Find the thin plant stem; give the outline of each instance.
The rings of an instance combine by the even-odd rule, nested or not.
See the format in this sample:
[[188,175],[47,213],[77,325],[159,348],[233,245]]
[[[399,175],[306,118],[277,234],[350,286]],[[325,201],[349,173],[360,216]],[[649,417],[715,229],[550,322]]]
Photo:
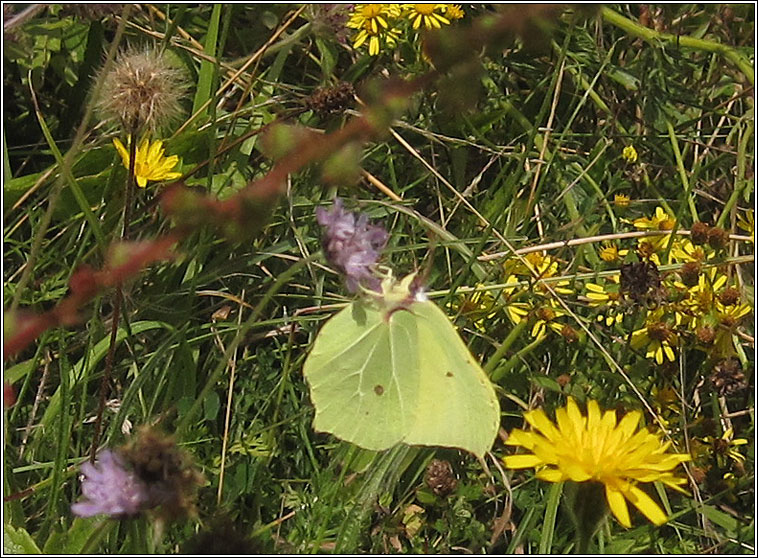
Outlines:
[[[97,452],[102,426],[103,417],[114,361],[117,342],[117,337],[121,316],[123,293],[122,285],[118,284],[115,288],[113,295],[111,332],[108,352],[106,356],[105,369],[100,385],[98,411],[96,417],[92,444],[90,452],[90,461],[94,463]],[[130,127],[132,132],[129,144],[129,166],[126,183],[124,202],[122,227],[120,236],[122,241],[127,237],[129,220],[131,215],[132,193],[134,188],[137,144],[136,134],[139,127],[138,122],[134,122]]]

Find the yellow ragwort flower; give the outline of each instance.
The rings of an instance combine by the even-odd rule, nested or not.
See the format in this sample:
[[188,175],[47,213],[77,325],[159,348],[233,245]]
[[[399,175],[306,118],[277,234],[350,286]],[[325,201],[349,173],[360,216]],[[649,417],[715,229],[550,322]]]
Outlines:
[[412,22],[413,29],[417,29],[423,24],[426,29],[441,28],[441,24],[449,25],[451,21],[441,14],[448,12],[447,4],[402,4],[407,18]]
[[392,19],[400,16],[400,4],[356,4],[346,26],[359,31],[353,39],[353,48],[358,49],[368,41],[370,55],[374,56],[379,54],[382,42],[390,48],[394,47],[401,33],[392,26]]
[[525,292],[515,275],[509,275],[505,281],[505,285],[502,292],[502,297],[505,301],[503,308],[505,312],[513,324],[516,325],[526,318],[532,306],[526,302],[518,302],[517,297]]
[[[177,179],[183,175],[179,172],[171,170],[178,164],[179,157],[175,155],[168,157],[164,157],[163,141],[157,140],[152,143],[145,137],[137,148],[135,160],[135,175],[138,186],[144,189],[148,181],[165,181]],[[112,142],[121,157],[124,167],[129,169],[129,150],[115,137]]]
[[627,208],[630,204],[631,200],[630,197],[624,194],[615,194],[614,197],[614,202],[613,202],[615,206],[621,209]]
[[601,285],[587,282],[585,285],[587,292],[586,296],[589,301],[589,305],[594,308],[603,308],[605,311],[597,316],[597,320],[603,322],[609,327],[615,323],[618,324],[623,320],[623,312],[621,308],[622,298],[617,285],[615,289],[608,290]]
[[625,249],[620,250],[615,242],[609,241],[604,242],[599,255],[603,261],[611,263],[617,262],[628,254],[629,250]]
[[449,19],[453,20],[462,19],[465,14],[463,10],[460,5],[450,4],[445,4],[445,14]]
[[634,146],[630,145],[624,148],[622,152],[622,156],[627,162],[631,163],[635,163],[638,158],[638,154]]
[[565,316],[565,312],[558,306],[554,299],[550,299],[548,304],[538,307],[534,313],[536,320],[531,331],[531,335],[536,339],[540,339],[546,335],[548,328],[552,330],[556,333],[561,334],[565,324],[555,320],[560,317]]
[[607,502],[612,513],[624,527],[632,527],[626,500],[628,500],[654,524],[661,525],[668,519],[664,511],[636,484],[658,481],[683,493],[681,486],[687,482],[672,472],[680,463],[691,460],[689,454],[666,454],[671,442],[662,442],[661,437],[644,429],[636,431],[642,415],[638,410],[628,413],[619,422],[613,409],[602,414],[597,401],[588,401],[587,416],[582,415],[575,401],[569,397],[567,406],[557,409],[555,425],[540,408],[526,413],[524,417],[534,430],[528,432],[517,429],[511,432],[506,444],[525,448],[533,453],[504,457],[506,467],[514,469],[537,468],[536,478],[550,482],[572,481],[577,483],[595,482],[604,484]]
[[[486,333],[488,329],[488,322],[497,316],[496,299],[489,291],[478,290],[465,295],[459,296],[457,300],[450,303],[449,307],[458,314],[463,316],[472,322],[475,327],[481,332]],[[484,284],[477,284],[476,288],[484,288]]]
[[650,314],[646,321],[646,326],[638,330],[632,331],[631,346],[636,349],[644,349],[646,358],[652,358],[661,366],[665,360],[673,362],[675,359],[675,353],[673,349],[677,344],[678,340],[677,336],[665,322],[661,321],[662,311],[657,311]]
[[743,214],[738,214],[737,219],[737,225],[740,229],[744,230],[754,243],[754,210],[751,209]]
[[667,213],[662,207],[658,206],[653,217],[649,218],[644,217],[633,220],[633,223],[636,228],[646,230],[657,230],[659,231],[672,230],[676,222],[675,218]]
[[694,244],[688,239],[682,239],[680,240],[675,240],[672,246],[671,253],[671,259],[677,262],[682,263],[692,262],[703,263],[715,255],[714,251],[705,245],[698,246]]

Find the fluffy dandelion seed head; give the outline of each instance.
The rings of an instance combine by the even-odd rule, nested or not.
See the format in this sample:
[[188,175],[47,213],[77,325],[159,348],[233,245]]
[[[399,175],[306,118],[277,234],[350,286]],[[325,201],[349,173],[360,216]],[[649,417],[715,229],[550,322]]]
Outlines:
[[644,429],[637,429],[642,414],[637,411],[629,412],[619,421],[614,411],[601,411],[596,401],[589,401],[586,416],[582,414],[573,399],[569,399],[567,406],[557,410],[554,424],[541,409],[528,412],[523,416],[534,430],[528,432],[517,429],[511,432],[506,444],[523,447],[532,453],[505,457],[506,467],[514,469],[537,467],[537,477],[548,482],[598,482],[603,484],[610,510],[623,526],[632,527],[626,501],[630,501],[651,521],[657,525],[665,523],[667,516],[653,499],[636,485],[642,483],[658,481],[678,491],[686,481],[672,472],[680,463],[690,460],[690,455],[665,453],[670,444],[662,442],[659,436]]
[[117,120],[128,133],[137,133],[145,128],[155,130],[169,124],[182,114],[181,100],[187,89],[184,73],[167,61],[166,56],[155,50],[149,48],[144,50],[127,49],[119,55],[107,73],[102,76],[102,91],[96,104],[103,118]]

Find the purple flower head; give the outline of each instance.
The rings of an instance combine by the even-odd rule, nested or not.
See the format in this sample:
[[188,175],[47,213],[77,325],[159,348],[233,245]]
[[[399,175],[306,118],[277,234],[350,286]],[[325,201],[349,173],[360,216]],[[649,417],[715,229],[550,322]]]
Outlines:
[[113,517],[135,515],[146,507],[148,495],[145,485],[130,471],[126,467],[122,458],[116,453],[110,450],[105,450],[99,456],[98,460],[94,465],[86,461],[80,468],[85,477],[82,483],[82,493],[85,500],[72,504],[71,509],[74,514],[83,517],[88,517],[100,514],[104,514]]
[[316,209],[317,222],[325,229],[322,239],[322,244],[328,261],[344,274],[347,289],[351,292],[356,292],[361,285],[377,291],[380,281],[372,272],[371,268],[377,261],[389,235],[382,227],[369,224],[366,214],[354,214],[346,211],[343,207],[341,199],[335,198],[331,211],[320,207]]

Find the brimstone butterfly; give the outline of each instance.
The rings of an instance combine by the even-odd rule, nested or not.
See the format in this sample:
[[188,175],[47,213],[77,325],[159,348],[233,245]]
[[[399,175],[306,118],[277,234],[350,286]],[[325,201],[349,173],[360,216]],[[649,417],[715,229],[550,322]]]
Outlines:
[[383,293],[352,303],[328,320],[319,333],[304,366],[304,373],[315,409],[314,428],[370,450],[384,450],[398,443],[461,448],[481,457],[491,448],[499,427],[500,416],[499,403],[489,379],[461,339],[447,316],[432,302],[421,296],[412,296],[408,289],[412,276],[408,276],[398,286],[390,277],[383,282]]

